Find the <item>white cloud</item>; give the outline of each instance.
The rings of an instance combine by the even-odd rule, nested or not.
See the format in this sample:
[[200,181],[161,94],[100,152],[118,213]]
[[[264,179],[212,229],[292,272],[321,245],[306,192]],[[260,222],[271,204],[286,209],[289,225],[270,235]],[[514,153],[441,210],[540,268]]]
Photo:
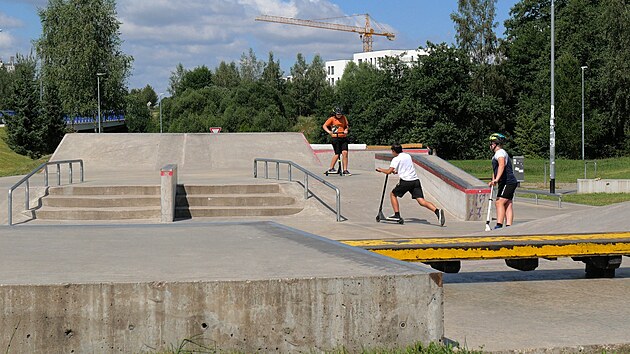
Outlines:
[[[225,0],[221,1],[195,0],[158,0],[150,2],[131,0],[120,0],[117,9],[121,25],[124,51],[134,57],[134,74],[130,83],[130,87],[140,87],[150,83],[158,92],[166,90],[169,76],[179,62],[189,69],[202,65],[214,69],[222,60],[238,62],[242,54],[253,48],[259,60],[266,60],[270,50],[286,71],[294,62],[298,52],[311,59],[314,54],[321,54],[324,60],[350,57],[352,53],[362,50],[358,34],[273,23],[254,21],[255,17],[262,14],[309,19],[319,19],[345,16],[340,8],[328,0]],[[351,24],[361,24],[361,19],[353,19]]]

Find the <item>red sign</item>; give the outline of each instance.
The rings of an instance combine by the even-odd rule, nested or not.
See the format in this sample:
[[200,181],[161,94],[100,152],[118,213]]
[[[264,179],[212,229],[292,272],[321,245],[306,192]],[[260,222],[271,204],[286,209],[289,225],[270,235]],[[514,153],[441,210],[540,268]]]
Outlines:
[[221,127],[212,127],[208,130],[210,130],[210,133],[220,133],[221,129]]

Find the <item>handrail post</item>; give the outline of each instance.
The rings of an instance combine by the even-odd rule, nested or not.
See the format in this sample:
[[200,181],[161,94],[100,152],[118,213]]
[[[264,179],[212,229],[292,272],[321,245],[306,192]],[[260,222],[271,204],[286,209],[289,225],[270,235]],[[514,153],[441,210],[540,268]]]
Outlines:
[[25,183],[25,210],[29,210],[30,208],[30,204],[29,200],[30,198],[29,194],[30,190],[29,181],[28,178]]
[[586,165],[588,165],[588,161],[584,161],[584,179],[586,179]]
[[8,225],[11,226],[12,226],[12,189],[9,189],[8,198]]
[[597,178],[597,161],[594,161],[594,171],[595,175],[594,178]]
[[279,164],[281,163],[277,162],[276,163],[276,179],[279,180],[280,178],[280,171]]
[[340,207],[341,209],[340,196],[340,192],[337,188],[336,193],[336,198],[337,216],[337,220],[335,221],[340,222],[341,220],[341,212]]
[[70,162],[69,165],[69,183],[72,184],[73,182],[73,173],[72,162]]
[[254,163],[254,178],[257,178],[257,161],[255,158]]
[[45,165],[45,173],[44,171],[45,179],[45,186],[47,187],[49,184],[49,180],[48,165]]
[[304,186],[305,184],[304,193],[304,199],[307,200],[308,198],[309,183],[308,174],[305,173],[305,181]]
[[57,184],[58,186],[61,185],[61,181],[60,168],[60,164],[58,163],[56,163],[57,171]]
[[268,179],[268,163],[269,162],[265,161],[265,179]]
[[83,160],[80,160],[80,181],[83,182],[84,182],[84,169]]
[[292,181],[292,165],[290,164],[288,164],[288,180],[291,181]]

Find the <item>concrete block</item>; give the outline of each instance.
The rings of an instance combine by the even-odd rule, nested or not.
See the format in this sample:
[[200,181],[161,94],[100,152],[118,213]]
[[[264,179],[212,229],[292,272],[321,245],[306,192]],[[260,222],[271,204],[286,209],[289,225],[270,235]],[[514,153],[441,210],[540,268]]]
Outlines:
[[0,345],[14,353],[133,353],[161,351],[176,347],[186,338],[202,343],[212,350],[250,352],[308,352],[341,349],[356,352],[369,348],[388,348],[441,340],[444,335],[442,274],[418,265],[402,262],[270,222],[244,222],[144,225],[49,225],[45,228],[28,226],[7,229],[0,241],[0,258],[5,266],[0,269]]
[[578,187],[577,192],[578,194],[593,193],[630,193],[630,179],[578,179]]

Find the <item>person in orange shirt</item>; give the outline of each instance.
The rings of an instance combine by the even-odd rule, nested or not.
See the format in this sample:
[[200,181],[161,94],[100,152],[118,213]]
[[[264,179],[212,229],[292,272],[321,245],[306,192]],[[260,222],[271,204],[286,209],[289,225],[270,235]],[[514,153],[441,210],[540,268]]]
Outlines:
[[336,107],[334,111],[334,115],[328,118],[322,127],[332,138],[332,144],[334,151],[334,155],[330,164],[330,168],[325,172],[330,173],[336,173],[335,164],[339,159],[340,154],[341,155],[344,175],[352,175],[348,170],[348,140],[347,136],[349,127],[347,116],[343,115],[341,108]]

